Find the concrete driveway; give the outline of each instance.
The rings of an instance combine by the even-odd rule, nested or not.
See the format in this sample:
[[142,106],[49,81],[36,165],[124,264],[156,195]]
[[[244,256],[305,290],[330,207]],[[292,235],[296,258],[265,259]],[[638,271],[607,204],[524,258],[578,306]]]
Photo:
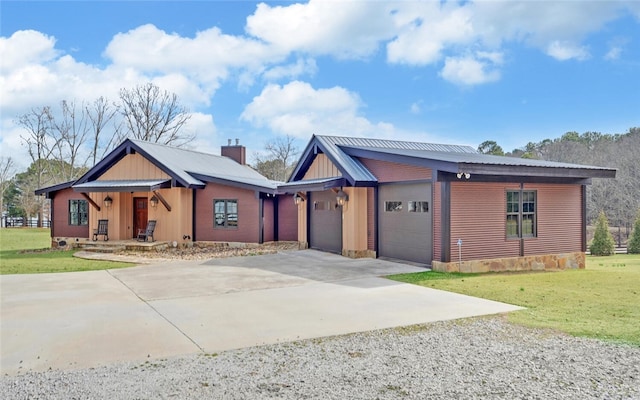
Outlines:
[[520,309],[510,305],[391,281],[380,277],[388,274],[422,271],[422,268],[382,260],[364,259],[355,260],[311,250],[260,256],[217,259],[206,261],[183,261],[105,271],[27,275],[1,275],[0,364],[2,374],[14,374],[30,370],[87,368],[120,361],[138,361],[197,353],[213,353],[236,348],[467,317],[507,312]]

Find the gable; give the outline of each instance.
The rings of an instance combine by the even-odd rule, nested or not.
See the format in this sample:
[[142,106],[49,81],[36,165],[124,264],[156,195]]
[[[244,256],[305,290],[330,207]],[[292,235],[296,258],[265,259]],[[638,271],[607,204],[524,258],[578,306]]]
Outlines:
[[172,179],[169,175],[152,163],[142,155],[138,153],[133,153],[125,156],[114,164],[114,165],[103,173],[97,180],[120,180],[163,179]]
[[303,180],[308,180],[322,178],[337,177],[341,177],[342,175],[338,169],[324,153],[320,153],[315,156],[313,161],[304,175]]

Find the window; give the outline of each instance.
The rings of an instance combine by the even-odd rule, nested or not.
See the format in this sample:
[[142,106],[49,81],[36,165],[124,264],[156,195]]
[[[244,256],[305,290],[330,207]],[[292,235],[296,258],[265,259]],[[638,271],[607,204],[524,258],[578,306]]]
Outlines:
[[314,201],[313,208],[314,206],[314,211],[319,211],[332,210],[332,203],[329,201]]
[[506,234],[507,238],[536,237],[536,191],[507,191],[506,196]]
[[88,225],[88,202],[85,200],[69,200],[69,225],[76,226],[84,226]]
[[418,212],[416,213],[428,212],[428,202],[426,201],[409,201],[408,204],[408,212]]
[[214,199],[214,228],[218,229],[227,228],[238,228],[238,200]]
[[398,212],[402,211],[402,202],[400,201],[385,201],[385,212]]

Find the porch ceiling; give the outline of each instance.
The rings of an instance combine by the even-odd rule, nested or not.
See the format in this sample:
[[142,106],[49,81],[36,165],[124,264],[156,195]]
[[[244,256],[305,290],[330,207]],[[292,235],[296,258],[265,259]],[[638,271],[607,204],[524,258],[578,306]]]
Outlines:
[[171,179],[165,179],[159,180],[106,180],[87,182],[81,184],[73,185],[72,187],[74,191],[87,193],[92,192],[149,192],[164,188],[171,188]]

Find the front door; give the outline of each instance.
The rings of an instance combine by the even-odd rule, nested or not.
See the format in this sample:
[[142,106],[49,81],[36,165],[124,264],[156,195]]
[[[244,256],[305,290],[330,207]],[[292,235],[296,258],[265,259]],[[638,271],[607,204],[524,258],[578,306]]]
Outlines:
[[133,210],[134,208],[133,234],[134,238],[137,237],[139,230],[145,230],[147,225],[148,212],[147,203],[148,201],[146,197],[134,197],[134,203]]

